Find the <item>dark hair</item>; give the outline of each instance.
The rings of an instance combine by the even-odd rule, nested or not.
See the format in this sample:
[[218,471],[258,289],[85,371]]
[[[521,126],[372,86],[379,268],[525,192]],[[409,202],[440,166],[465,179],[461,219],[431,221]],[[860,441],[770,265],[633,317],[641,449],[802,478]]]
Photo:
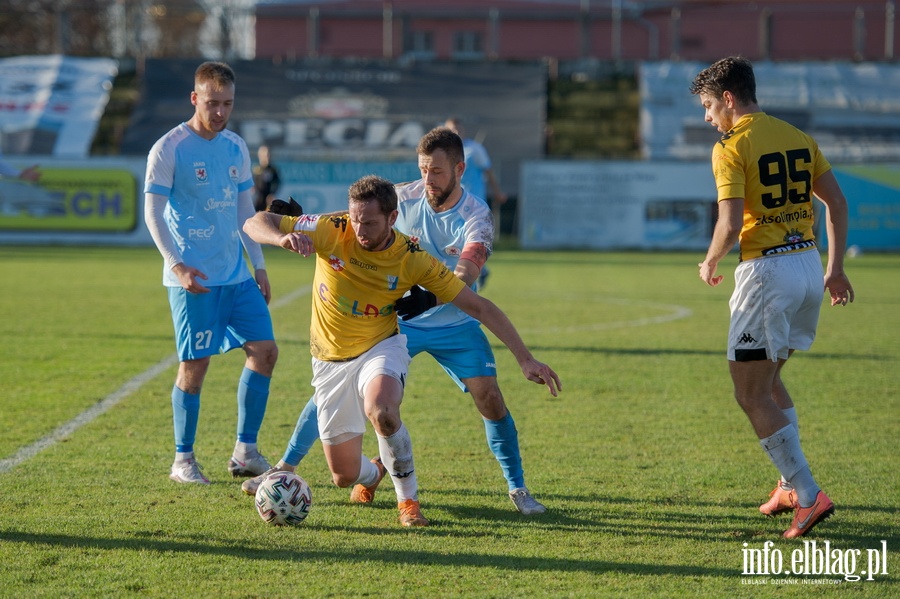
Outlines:
[[438,149],[443,150],[454,165],[465,160],[464,155],[463,142],[459,135],[448,128],[444,127],[437,127],[425,134],[421,139],[417,147],[417,154],[426,156],[430,156]]
[[755,78],[752,63],[743,57],[734,56],[721,59],[696,75],[690,87],[691,94],[696,95],[703,93],[718,99],[722,98],[726,90],[733,94],[740,105],[757,103]]
[[235,85],[235,76],[234,72],[230,66],[223,62],[209,61],[201,64],[195,72],[195,85],[210,82],[213,84],[214,89],[219,90],[230,84]]
[[388,217],[393,211],[397,210],[398,200],[394,185],[389,181],[375,175],[368,175],[361,178],[351,185],[349,189],[349,202],[366,202],[374,200],[378,202],[380,212]]

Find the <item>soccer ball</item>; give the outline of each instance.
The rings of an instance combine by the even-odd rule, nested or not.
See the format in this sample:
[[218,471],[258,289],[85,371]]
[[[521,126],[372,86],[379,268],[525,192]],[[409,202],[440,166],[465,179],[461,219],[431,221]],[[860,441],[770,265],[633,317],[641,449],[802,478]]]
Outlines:
[[286,525],[295,526],[301,524],[307,517],[312,503],[311,490],[305,480],[293,472],[279,471],[268,476],[258,487],[255,497],[255,506],[260,517],[269,524],[281,526]]

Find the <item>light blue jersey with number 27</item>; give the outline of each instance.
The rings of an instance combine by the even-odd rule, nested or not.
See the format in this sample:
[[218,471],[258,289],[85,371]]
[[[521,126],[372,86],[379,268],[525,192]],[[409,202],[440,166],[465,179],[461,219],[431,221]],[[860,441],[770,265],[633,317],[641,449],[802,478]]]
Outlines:
[[[202,139],[183,122],[157,141],[149,153],[144,192],[169,197],[164,213],[165,222],[179,249],[185,264],[202,270],[209,278],[201,281],[206,287],[237,284],[251,277],[243,256],[238,219],[238,194],[253,187],[250,158],[245,141],[227,129],[211,140]],[[163,284],[168,287],[181,287],[178,280],[170,268],[164,268]]]

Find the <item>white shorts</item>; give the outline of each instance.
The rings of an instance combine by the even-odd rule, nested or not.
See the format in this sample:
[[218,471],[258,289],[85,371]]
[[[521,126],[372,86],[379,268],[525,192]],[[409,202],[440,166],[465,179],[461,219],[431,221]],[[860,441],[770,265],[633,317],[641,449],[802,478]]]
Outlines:
[[824,292],[824,274],[820,256],[816,250],[797,253],[764,257],[740,263],[735,272],[735,289],[730,301],[731,316],[728,339],[728,360],[733,361],[747,361],[788,359],[789,350],[808,350],[814,340]]
[[405,335],[397,334],[382,341],[366,352],[351,360],[340,362],[312,360],[312,384],[315,388],[314,399],[317,408],[319,435],[323,444],[336,444],[365,433],[367,420],[364,409],[364,398],[367,385],[376,377],[382,375],[393,376],[404,386],[410,360]]

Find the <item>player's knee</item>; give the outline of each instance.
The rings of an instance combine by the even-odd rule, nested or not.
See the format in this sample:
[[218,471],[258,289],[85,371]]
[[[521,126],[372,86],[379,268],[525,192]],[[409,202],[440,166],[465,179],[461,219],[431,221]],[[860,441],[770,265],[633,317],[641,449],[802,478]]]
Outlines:
[[507,408],[502,395],[498,389],[494,389],[477,396],[473,395],[476,406],[482,416],[489,420],[499,420],[505,417],[507,412]]
[[367,415],[369,420],[378,434],[383,437],[387,437],[393,435],[400,429],[401,421],[398,411],[394,410],[386,409],[375,407]]
[[245,350],[252,365],[252,369],[265,375],[270,377],[278,358],[279,354],[279,349],[274,341],[262,342],[249,343],[245,345]]
[[341,488],[345,488],[349,487],[354,484],[359,475],[358,472],[351,476],[346,472],[332,472],[332,479],[335,485]]

